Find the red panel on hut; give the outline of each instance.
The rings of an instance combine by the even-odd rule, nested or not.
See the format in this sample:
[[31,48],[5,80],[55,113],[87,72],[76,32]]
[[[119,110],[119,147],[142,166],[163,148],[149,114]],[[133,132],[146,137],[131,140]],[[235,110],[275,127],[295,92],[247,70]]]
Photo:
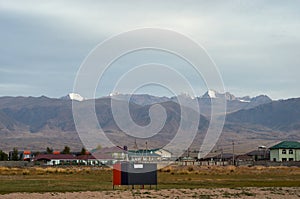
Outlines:
[[113,166],[113,185],[121,185],[121,164],[119,163],[115,164]]

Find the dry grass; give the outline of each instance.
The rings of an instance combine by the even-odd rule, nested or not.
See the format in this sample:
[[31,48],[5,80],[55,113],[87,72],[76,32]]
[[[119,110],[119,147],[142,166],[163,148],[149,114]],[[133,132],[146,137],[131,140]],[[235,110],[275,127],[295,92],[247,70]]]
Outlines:
[[254,167],[242,166],[238,167],[232,166],[169,166],[160,170],[160,172],[176,174],[193,174],[208,175],[212,175],[233,174],[250,174],[248,175],[257,174],[287,174],[288,176],[292,174],[293,175],[299,175],[300,173],[300,168],[298,167],[284,167],[286,166],[275,167],[253,166]]
[[[38,167],[20,168],[16,168],[0,167],[0,175],[31,175],[38,175],[57,174],[74,174],[85,173],[89,173],[93,170],[92,169],[91,167],[68,167],[64,168],[60,167]],[[101,170],[106,170],[103,168],[101,168]]]
[[[252,167],[241,167],[227,166],[223,167],[217,166],[169,166],[159,170],[158,175],[158,189],[174,189],[183,188],[187,189],[210,188],[226,188],[249,187],[300,187],[300,168],[296,167],[264,167],[260,166]],[[0,193],[23,192],[48,192],[87,191],[112,190],[112,172],[110,168],[90,167],[43,167],[21,168],[12,168],[0,167]],[[119,189],[126,189],[126,187],[120,187]]]

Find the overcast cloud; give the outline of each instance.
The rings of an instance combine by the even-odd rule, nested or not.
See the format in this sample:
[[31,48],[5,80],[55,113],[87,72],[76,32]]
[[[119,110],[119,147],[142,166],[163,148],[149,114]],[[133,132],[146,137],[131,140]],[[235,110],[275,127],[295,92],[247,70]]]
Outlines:
[[[275,99],[295,97],[299,97],[300,73],[300,1],[252,1],[197,1],[145,1],[141,0],[133,1],[126,0],[117,1],[30,1],[0,0],[0,96],[15,95],[35,96],[46,95],[52,97],[60,97],[72,91],[74,79],[81,63],[88,54],[99,42],[121,32],[144,27],[152,27],[172,29],[191,37],[206,49],[218,67],[224,80],[226,90],[238,96],[266,94]],[[206,90],[202,82],[194,82],[200,94]],[[109,90],[97,92],[98,96],[107,95]],[[168,57],[162,57],[162,63],[171,62]],[[157,55],[152,54],[143,59],[148,61]],[[133,64],[128,61],[119,64]],[[163,95],[166,93],[154,93]],[[190,76],[194,76],[191,71]]]

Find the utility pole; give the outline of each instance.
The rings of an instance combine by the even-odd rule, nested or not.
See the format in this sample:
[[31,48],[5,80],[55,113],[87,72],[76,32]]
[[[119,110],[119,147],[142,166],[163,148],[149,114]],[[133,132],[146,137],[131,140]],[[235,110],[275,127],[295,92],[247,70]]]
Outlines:
[[223,148],[221,148],[221,160],[223,163]]
[[232,141],[232,145],[233,157],[233,165],[235,165],[235,154],[234,145],[234,141]]
[[136,139],[135,139],[134,144],[134,148],[137,152],[138,150],[138,148]]
[[147,140],[145,144],[146,144],[146,151],[148,151]]
[[220,151],[220,160],[222,163],[223,159],[223,149],[221,146],[220,149],[218,145],[216,152],[219,153]]
[[[148,160],[147,154],[148,156],[148,151],[147,140],[145,144],[146,144],[146,160]],[[149,163],[150,161],[150,156],[149,158]]]

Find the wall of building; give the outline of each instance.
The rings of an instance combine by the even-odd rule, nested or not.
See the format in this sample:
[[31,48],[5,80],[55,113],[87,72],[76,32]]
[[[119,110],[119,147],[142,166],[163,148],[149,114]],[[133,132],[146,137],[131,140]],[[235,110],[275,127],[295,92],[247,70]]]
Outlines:
[[295,152],[295,157],[296,161],[300,161],[300,149],[296,149]]
[[156,154],[161,156],[163,158],[171,158],[171,153],[165,150],[161,149],[159,150],[158,150],[155,152]]
[[280,161],[279,158],[279,152],[276,148],[275,150],[270,150],[270,161],[274,161],[274,159],[275,157],[276,161]]
[[[300,161],[300,149],[274,149],[270,151],[270,160],[273,161],[274,161],[274,158],[276,158],[276,161],[291,161],[289,160],[296,161]],[[284,155],[283,150],[287,151],[286,152]],[[292,150],[292,154],[290,154],[290,150]]]

